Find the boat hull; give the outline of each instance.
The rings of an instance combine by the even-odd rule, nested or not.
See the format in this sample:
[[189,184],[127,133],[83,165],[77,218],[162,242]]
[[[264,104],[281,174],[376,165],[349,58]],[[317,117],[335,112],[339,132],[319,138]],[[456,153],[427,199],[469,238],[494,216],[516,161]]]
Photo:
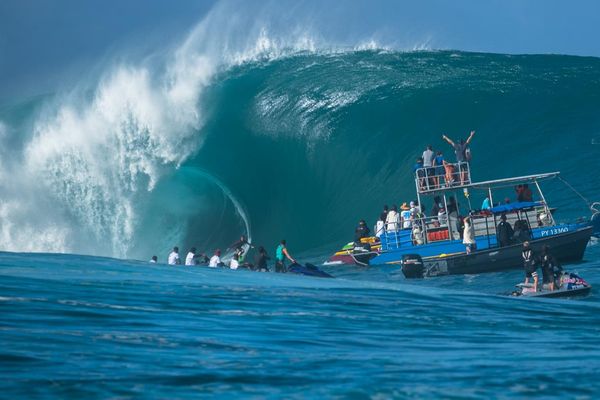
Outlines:
[[[430,277],[457,274],[475,274],[522,268],[522,244],[515,244],[506,247],[481,250],[468,255],[462,254],[445,257],[423,257],[423,277]],[[532,240],[530,244],[534,252],[540,253],[543,246],[548,245],[552,250],[552,254],[562,263],[570,263],[582,260],[587,244],[592,234],[592,227],[588,226],[574,231]],[[415,274],[405,274],[406,276]]]

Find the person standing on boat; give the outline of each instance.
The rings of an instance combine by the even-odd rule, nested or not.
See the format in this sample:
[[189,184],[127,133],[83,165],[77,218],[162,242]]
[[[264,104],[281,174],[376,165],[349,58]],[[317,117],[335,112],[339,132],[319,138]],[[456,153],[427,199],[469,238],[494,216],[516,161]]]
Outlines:
[[437,151],[436,156],[435,156],[433,161],[434,171],[434,183],[436,188],[440,188],[441,186],[441,179],[445,174],[444,162],[444,158],[442,153],[441,151]]
[[481,210],[488,210],[492,208],[491,202],[489,196],[486,196],[486,197],[482,203]]
[[435,154],[432,149],[432,145],[428,145],[422,155],[423,162],[423,166],[425,170],[427,187],[429,188],[435,184],[434,175],[435,177],[435,168],[433,168],[433,164],[435,156]]
[[477,249],[475,237],[475,231],[472,219],[470,216],[464,218],[463,242],[466,248],[466,254],[468,255]]
[[528,225],[526,220],[517,220],[514,224],[513,242],[522,243],[531,240],[532,236]]
[[538,279],[537,269],[537,265],[534,253],[530,246],[529,242],[527,241],[523,243],[522,257],[524,262],[525,278],[525,284],[528,284],[530,278],[533,278],[534,287],[534,291],[537,291]]
[[361,243],[361,239],[369,237],[370,233],[370,230],[366,224],[365,220],[360,220],[358,225],[356,229],[355,230],[355,242],[357,243]]
[[471,158],[470,154],[469,145],[476,131],[471,131],[469,136],[466,140],[462,139],[457,144],[444,134],[442,138],[450,144],[454,148],[457,162],[459,170],[461,185],[463,185],[469,178],[467,174],[468,168],[468,163]]
[[379,218],[375,226],[375,236],[380,239],[381,235],[385,233],[385,222],[387,214],[388,213],[381,213]]
[[411,219],[411,209],[407,204],[405,201],[401,206],[400,218],[402,229],[410,229],[412,224]]
[[445,173],[445,185],[446,187],[450,187],[454,185],[455,179],[455,173],[453,164],[450,163],[444,160],[443,159],[442,163]]
[[388,213],[386,219],[386,223],[387,231],[390,232],[394,232],[398,231],[399,227],[400,220],[400,216],[397,211],[397,207],[394,205],[390,211]]
[[415,163],[413,167],[413,171],[419,182],[419,186],[420,190],[426,190],[427,188],[426,184],[425,171],[424,167],[423,158],[419,157],[420,158],[417,158]]
[[297,261],[293,258],[291,256],[287,250],[286,245],[286,240],[282,240],[276,249],[276,267],[275,265],[276,272],[280,272],[283,273],[287,271],[285,264],[286,257],[293,265]]
[[388,211],[389,213],[389,208],[387,204],[385,205],[384,205],[383,209],[382,214],[385,214],[385,217],[382,219],[385,221],[387,217]]
[[551,253],[549,245],[544,245],[543,247],[541,259],[542,275],[543,285],[547,285],[549,290],[554,291],[555,289],[555,283],[558,273],[562,271],[562,269],[560,265],[556,259]]
[[460,234],[458,226],[458,206],[454,197],[450,196],[448,199],[447,210],[446,209],[451,232],[452,230],[452,237],[455,241],[460,239]]
[[528,184],[523,184],[523,192],[522,197],[523,195],[523,201],[528,202],[532,202],[533,200],[533,194]]
[[501,214],[501,222],[497,225],[496,235],[499,247],[505,247],[510,245],[513,237],[514,233],[512,226],[507,221],[506,214]]

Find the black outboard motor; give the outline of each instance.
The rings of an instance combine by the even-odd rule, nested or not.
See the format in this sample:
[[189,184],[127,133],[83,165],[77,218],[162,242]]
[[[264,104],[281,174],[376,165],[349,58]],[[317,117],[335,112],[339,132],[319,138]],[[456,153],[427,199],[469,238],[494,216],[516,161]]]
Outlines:
[[421,256],[417,254],[405,254],[402,258],[402,271],[406,279],[419,278],[424,278],[425,268]]

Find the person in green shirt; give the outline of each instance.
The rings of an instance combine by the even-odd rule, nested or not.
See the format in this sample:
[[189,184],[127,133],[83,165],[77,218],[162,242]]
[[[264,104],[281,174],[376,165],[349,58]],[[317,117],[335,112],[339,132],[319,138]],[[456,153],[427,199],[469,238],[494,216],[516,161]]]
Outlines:
[[276,256],[275,254],[276,259],[275,272],[287,272],[287,269],[285,265],[285,259],[287,258],[293,265],[297,261],[291,256],[287,250],[286,245],[286,240],[282,240],[276,249]]

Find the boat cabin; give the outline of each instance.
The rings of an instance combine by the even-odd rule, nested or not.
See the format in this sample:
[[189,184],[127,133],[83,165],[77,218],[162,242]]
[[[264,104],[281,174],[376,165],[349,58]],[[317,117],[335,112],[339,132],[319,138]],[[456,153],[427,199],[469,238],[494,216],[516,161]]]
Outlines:
[[[436,174],[441,168],[432,167],[420,168],[415,173],[415,185],[419,209],[413,209],[408,220],[406,209],[399,223],[385,223],[385,232],[380,232],[381,247],[382,251],[399,249],[405,249],[419,247],[419,253],[431,254],[464,252],[462,241],[462,219],[469,215],[472,219],[478,249],[491,248],[499,246],[496,236],[496,229],[504,214],[509,224],[525,238],[534,239],[548,234],[548,230],[556,225],[552,213],[553,209],[548,206],[539,182],[559,176],[558,172],[478,182],[472,182],[468,163],[445,164],[443,174]],[[502,193],[509,191],[514,195],[516,187],[526,191],[518,202],[505,203]],[[424,204],[430,205],[435,204],[433,209],[438,211],[437,215],[423,216],[431,210],[422,209]],[[487,207],[482,209],[481,201],[487,196]],[[445,247],[432,246],[443,243]],[[449,248],[448,243],[455,243]],[[426,251],[429,246],[432,251]]]

